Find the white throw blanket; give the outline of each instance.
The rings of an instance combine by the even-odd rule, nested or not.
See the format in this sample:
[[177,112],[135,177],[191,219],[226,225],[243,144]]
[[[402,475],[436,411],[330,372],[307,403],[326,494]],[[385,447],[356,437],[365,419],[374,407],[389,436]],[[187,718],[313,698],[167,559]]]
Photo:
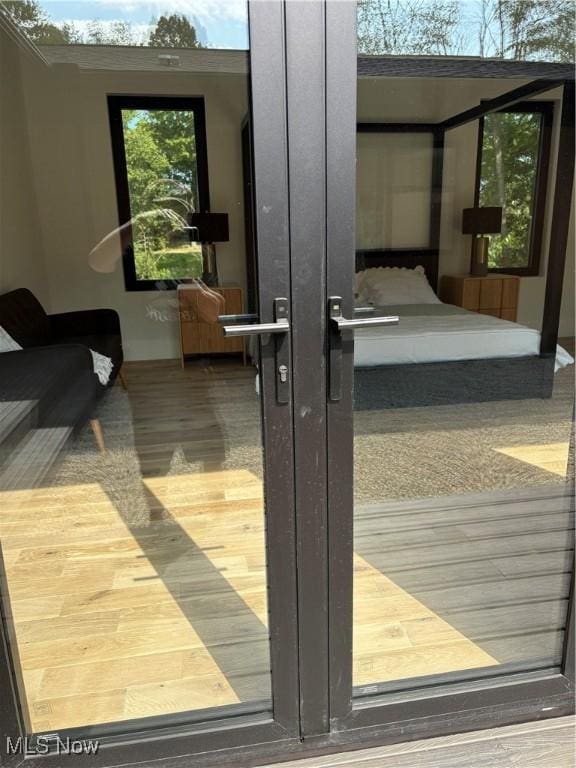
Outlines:
[[[93,350],[90,350],[93,361],[93,369],[101,384],[105,387],[108,383],[113,369],[113,363],[112,359]],[[21,345],[16,342],[0,325],[0,353],[21,350]]]
[[108,384],[113,367],[113,363],[112,359],[93,350],[90,350],[93,360],[94,372],[97,376],[101,384],[105,386]]

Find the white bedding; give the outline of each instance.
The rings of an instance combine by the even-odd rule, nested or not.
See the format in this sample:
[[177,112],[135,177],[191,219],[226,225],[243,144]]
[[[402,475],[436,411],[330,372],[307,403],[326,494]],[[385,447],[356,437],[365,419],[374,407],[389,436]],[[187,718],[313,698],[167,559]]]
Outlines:
[[[450,361],[489,358],[531,356],[539,354],[540,332],[518,324],[490,316],[459,309],[453,314],[431,314],[428,304],[417,307],[412,306],[409,314],[403,316],[401,307],[389,307],[390,314],[400,314],[400,323],[396,326],[384,326],[356,330],[354,336],[354,367],[363,367],[380,365]],[[570,354],[558,345],[556,359],[556,370],[574,362]],[[454,312],[454,308],[449,305],[444,305],[448,311]]]

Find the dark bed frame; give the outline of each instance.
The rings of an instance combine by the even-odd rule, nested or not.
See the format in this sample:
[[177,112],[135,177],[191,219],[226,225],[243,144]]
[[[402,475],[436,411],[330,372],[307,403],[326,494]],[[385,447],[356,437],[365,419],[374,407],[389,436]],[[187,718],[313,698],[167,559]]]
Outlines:
[[479,119],[489,113],[508,108],[527,98],[563,85],[557,165],[548,259],[540,354],[535,356],[431,363],[383,365],[354,369],[354,405],[356,410],[430,406],[531,398],[548,398],[552,395],[561,301],[574,173],[574,81],[538,80],[518,88],[437,124],[405,124],[359,123],[358,132],[431,132],[433,139],[433,162],[432,173],[429,246],[425,248],[362,250],[356,252],[356,272],[373,267],[407,267],[423,266],[432,288],[437,291],[438,283],[444,137],[446,131]]

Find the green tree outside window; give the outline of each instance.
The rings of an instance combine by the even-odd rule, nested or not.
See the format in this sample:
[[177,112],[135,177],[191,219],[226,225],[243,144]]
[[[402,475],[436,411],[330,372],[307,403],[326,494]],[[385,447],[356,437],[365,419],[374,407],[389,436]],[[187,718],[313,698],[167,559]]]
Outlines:
[[479,188],[479,203],[480,207],[495,206],[503,208],[502,234],[491,236],[488,268],[504,269],[525,268],[529,265],[530,257],[532,222],[534,207],[540,143],[541,117],[538,113],[505,112],[487,115],[484,120]]
[[187,211],[198,209],[196,149],[193,112],[170,110],[139,110],[123,109],[122,116],[125,154],[132,221],[133,247],[137,279],[144,280],[188,279],[200,276],[202,269],[201,244],[189,242],[188,232],[182,230],[178,222],[185,220]]

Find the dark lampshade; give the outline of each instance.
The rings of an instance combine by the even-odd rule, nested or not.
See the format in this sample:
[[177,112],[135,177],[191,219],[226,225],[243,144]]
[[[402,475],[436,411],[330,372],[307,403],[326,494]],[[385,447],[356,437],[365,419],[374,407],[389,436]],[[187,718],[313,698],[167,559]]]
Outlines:
[[204,243],[227,242],[229,238],[228,215],[224,213],[216,213],[206,212],[204,213],[194,213],[189,216],[189,225],[197,229],[198,233],[192,233],[190,238],[194,241]]
[[481,235],[490,234],[496,234],[501,232],[502,222],[502,207],[478,207],[463,209],[462,228],[463,234]]

